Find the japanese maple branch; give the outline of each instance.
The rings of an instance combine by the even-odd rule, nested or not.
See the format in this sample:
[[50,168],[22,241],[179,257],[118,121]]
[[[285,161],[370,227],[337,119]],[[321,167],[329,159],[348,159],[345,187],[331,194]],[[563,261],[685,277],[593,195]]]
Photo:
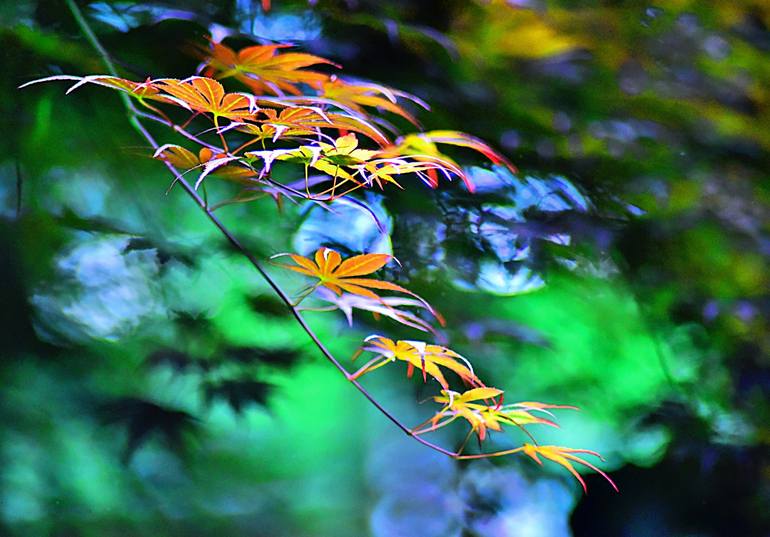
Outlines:
[[[172,164],[165,159],[164,163],[184,190],[206,215],[209,220],[215,225],[234,249],[244,256],[284,303],[304,331],[326,359],[348,379],[353,386],[376,408],[397,427],[420,443],[438,452],[454,458],[461,457],[459,453],[451,451],[415,435],[412,430],[381,405],[357,380],[353,379],[346,369],[324,345],[303,317],[288,295],[266,271],[256,257],[244,247],[241,243],[218,218],[205,202]],[[90,27],[74,0],[65,0],[74,18],[88,40],[103,60],[110,75],[118,77],[117,71],[110,57]],[[159,145],[151,134],[141,123],[139,119],[146,114],[137,109],[126,94],[121,92],[119,95],[128,113],[130,123],[154,149],[158,149]]]

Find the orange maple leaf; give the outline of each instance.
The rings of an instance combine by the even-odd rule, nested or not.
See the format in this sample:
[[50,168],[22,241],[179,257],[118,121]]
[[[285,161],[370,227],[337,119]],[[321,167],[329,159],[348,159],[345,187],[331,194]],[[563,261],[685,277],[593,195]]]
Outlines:
[[398,104],[398,99],[405,99],[410,100],[427,109],[429,107],[423,101],[410,94],[377,84],[366,82],[344,80],[333,75],[327,79],[316,85],[319,91],[320,97],[330,100],[336,105],[364,116],[368,115],[365,108],[377,108],[401,116],[416,126],[419,125],[415,117]]
[[[417,298],[427,305],[419,296],[401,286],[390,282],[368,278],[360,278],[379,270],[394,257],[388,254],[377,253],[357,255],[343,260],[338,252],[330,248],[322,247],[315,252],[314,260],[295,254],[278,254],[272,258],[288,256],[296,265],[277,264],[282,267],[318,279],[316,286],[321,285],[331,290],[339,296],[344,291],[376,300],[382,301],[381,297],[370,289],[385,290],[408,294]],[[431,312],[435,311],[428,306]]]
[[334,129],[345,132],[350,131],[362,134],[371,139],[381,146],[388,146],[391,142],[379,129],[362,118],[356,116],[324,111],[317,107],[303,106],[284,108],[281,112],[271,108],[264,108],[260,110],[260,114],[266,117],[258,117],[253,120],[257,124],[247,123],[237,129],[255,136],[257,140],[270,139],[274,142],[279,138],[285,136],[306,136],[311,135],[318,136],[325,129]]
[[233,120],[238,120],[253,117],[258,109],[254,96],[243,93],[227,93],[219,82],[211,78],[195,76],[184,80],[174,79],[159,79],[154,81],[163,91],[176,98],[182,105],[195,112],[210,113],[216,117],[223,117]]
[[[155,151],[153,158],[168,162],[177,168],[187,171],[198,168],[202,168],[202,176],[213,175],[226,179],[251,185],[257,174],[250,168],[226,164],[235,160],[223,153],[215,153],[210,149],[206,147],[201,148],[197,155],[184,147],[174,144],[164,144]],[[201,178],[196,181],[196,186],[200,184]]]
[[328,59],[309,54],[292,52],[279,53],[279,49],[290,47],[292,45],[283,44],[250,46],[242,49],[237,52],[221,43],[211,43],[211,49],[201,48],[205,61],[204,74],[211,75],[218,79],[233,77],[247,86],[255,93],[281,95],[285,92],[295,95],[302,95],[296,84],[320,84],[328,79],[328,75],[304,68],[315,65],[324,64],[340,67]]

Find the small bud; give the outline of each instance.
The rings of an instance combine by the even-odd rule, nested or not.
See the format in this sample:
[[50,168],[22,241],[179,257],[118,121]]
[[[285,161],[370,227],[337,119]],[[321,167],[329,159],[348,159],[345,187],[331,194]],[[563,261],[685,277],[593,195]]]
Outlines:
[[200,149],[199,154],[199,159],[201,163],[205,163],[212,159],[213,153],[209,148],[204,147]]

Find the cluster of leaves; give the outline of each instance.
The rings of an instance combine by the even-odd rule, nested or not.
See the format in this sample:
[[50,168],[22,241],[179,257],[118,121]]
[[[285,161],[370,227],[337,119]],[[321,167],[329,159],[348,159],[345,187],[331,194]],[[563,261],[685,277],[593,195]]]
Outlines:
[[[366,208],[365,201],[355,197],[357,190],[403,188],[407,178],[416,177],[432,188],[439,187],[439,178],[460,179],[471,193],[474,185],[461,166],[439,147],[451,146],[473,150],[494,163],[516,171],[507,160],[482,141],[457,131],[430,131],[401,135],[387,117],[419,127],[410,107],[426,105],[417,98],[388,87],[329,74],[317,69],[337,68],[333,62],[317,56],[285,50],[287,45],[256,45],[236,51],[223,44],[214,42],[196,49],[202,60],[200,74],[186,79],[158,78],[139,82],[111,75],[79,76],[58,75],[36,81],[75,80],[68,92],[89,83],[121,91],[137,102],[136,117],[164,124],[185,138],[191,147],[168,143],[158,147],[153,156],[176,170],[174,182],[183,181],[185,173],[197,173],[193,189],[203,188],[208,212],[225,204],[245,202],[268,196],[279,202],[304,200],[323,205],[345,197]],[[359,378],[392,362],[406,362],[408,376],[419,370],[425,383],[430,377],[442,387],[434,400],[442,406],[427,422],[410,430],[415,437],[440,429],[460,418],[471,426],[466,439],[456,451],[440,450],[457,458],[475,458],[522,453],[540,463],[539,455],[564,466],[586,487],[571,463],[579,463],[600,472],[614,486],[608,476],[575,454],[599,455],[589,451],[537,444],[527,429],[531,425],[554,425],[549,410],[569,407],[530,402],[503,405],[503,391],[485,385],[466,358],[443,345],[423,341],[397,340],[374,334],[366,339],[354,357],[366,352],[374,355],[364,366],[346,377],[360,389]],[[354,308],[372,312],[429,334],[439,334],[434,322],[445,324],[440,314],[421,297],[398,284],[370,277],[394,258],[384,253],[365,253],[344,259],[337,251],[322,247],[310,258],[290,253],[273,256],[290,258],[291,264],[275,264],[314,280],[289,306],[298,312],[303,301],[312,294],[332,304],[327,309],[339,309],[348,314]],[[523,430],[531,441],[512,450],[465,454],[466,442],[474,433],[480,443],[507,425]],[[205,186],[209,177],[222,179],[239,187],[235,194],[209,207]],[[452,371],[464,386],[462,391],[452,390],[444,372]],[[248,91],[227,91],[220,80],[243,84]]]
[[[313,66],[335,64],[314,55],[279,51],[287,45],[260,45],[245,48],[237,52],[220,43],[212,43],[202,65],[202,72],[211,76],[193,76],[184,80],[163,78],[138,82],[108,75],[84,76],[59,75],[35,81],[72,80],[76,82],[67,92],[89,83],[117,89],[132,97],[156,119],[170,125],[200,147],[197,154],[180,145],[166,143],[154,155],[186,171],[196,169],[200,172],[195,184],[197,189],[209,174],[241,183],[243,190],[233,201],[242,201],[268,194],[276,198],[300,198],[329,202],[359,189],[392,185],[402,188],[398,180],[401,176],[415,175],[435,189],[440,176],[461,179],[470,190],[474,187],[461,167],[451,158],[440,151],[438,145],[453,145],[477,151],[494,162],[511,166],[504,157],[479,140],[460,132],[438,131],[409,134],[393,139],[394,126],[384,118],[369,114],[370,109],[383,110],[417,125],[415,118],[405,107],[405,100],[426,107],[418,98],[377,84],[350,80],[308,69]],[[304,181],[281,181],[272,171],[275,162],[287,162],[304,166]],[[220,146],[210,143],[190,133],[191,121],[205,117],[210,123],[200,134],[215,132]],[[254,93],[227,92],[219,81],[231,78],[242,83]],[[189,116],[177,123],[159,108],[161,104],[183,109]],[[363,137],[373,148],[365,149],[358,136]],[[261,149],[247,151],[256,145]]]

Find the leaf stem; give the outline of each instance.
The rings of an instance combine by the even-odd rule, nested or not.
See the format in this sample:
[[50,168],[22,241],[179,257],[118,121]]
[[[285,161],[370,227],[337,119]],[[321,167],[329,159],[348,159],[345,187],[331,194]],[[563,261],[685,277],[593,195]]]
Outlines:
[[151,114],[137,109],[134,106],[133,111],[138,117],[148,119],[165,125],[173,129],[178,133],[199,145],[207,148],[217,153],[222,149],[212,144],[207,143],[189,132],[184,128],[174,123],[169,119]]
[[489,453],[483,453],[467,455],[455,454],[454,457],[459,460],[468,460],[486,458],[509,455],[521,452],[525,449],[523,446],[517,448],[505,450]]
[[224,152],[229,153],[228,147],[218,120],[219,116],[216,114],[214,114],[214,119],[213,119],[216,131],[222,143]]

